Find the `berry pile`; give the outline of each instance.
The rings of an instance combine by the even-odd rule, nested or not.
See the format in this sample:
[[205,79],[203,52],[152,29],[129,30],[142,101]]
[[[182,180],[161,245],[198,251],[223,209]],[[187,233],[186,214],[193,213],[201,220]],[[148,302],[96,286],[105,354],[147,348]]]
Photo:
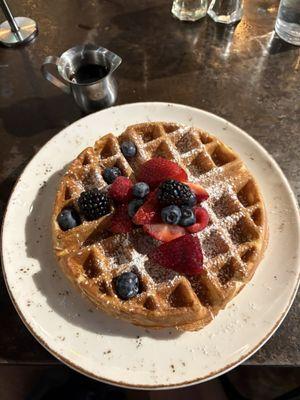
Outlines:
[[209,221],[208,213],[204,208],[199,206],[200,203],[208,198],[208,194],[200,185],[188,182],[186,174],[184,170],[174,162],[158,157],[147,161],[141,168],[139,177],[145,180],[133,184],[129,178],[121,176],[117,176],[109,187],[108,194],[110,198],[114,203],[116,208],[113,216],[111,222],[110,230],[115,233],[124,233],[129,232],[137,225],[142,226],[145,232],[156,239],[164,242],[168,242],[186,234],[198,232],[206,227]]
[[[103,173],[104,180],[110,185],[106,191],[101,191],[97,188],[82,192],[74,206],[63,209],[57,218],[60,228],[64,231],[74,228],[80,224],[82,220],[92,221],[111,213],[113,205],[114,211],[110,217],[110,223],[109,230],[114,233],[127,233],[133,230],[135,226],[141,226],[145,233],[162,242],[149,256],[152,261],[157,263],[164,267],[189,275],[199,274],[203,267],[203,257],[200,243],[198,238],[192,235],[204,229],[209,224],[209,216],[206,209],[199,205],[209,197],[203,186],[188,181],[186,172],[178,165],[172,161],[157,156],[143,164],[140,170],[138,183],[134,183],[128,178],[122,175],[121,170],[117,167],[106,168]],[[115,291],[122,300],[127,300],[139,294],[139,278],[134,272],[124,272],[115,279]],[[134,143],[125,141],[121,145],[121,151],[126,158],[134,157],[137,153],[137,149]]]
[[[146,199],[141,206],[139,202],[135,208],[135,203],[131,205],[134,207],[134,212],[130,212],[130,216],[134,214],[132,222],[136,225],[141,225],[146,233],[158,240],[168,242],[186,234],[199,232],[205,228],[210,220],[207,211],[199,204],[208,199],[208,195],[204,188],[198,184],[188,182],[186,174],[178,165],[171,161],[158,157],[150,160],[143,165],[139,176],[142,177],[152,190],[146,197]],[[140,182],[133,187],[139,187]],[[133,190],[136,196],[137,191]]]

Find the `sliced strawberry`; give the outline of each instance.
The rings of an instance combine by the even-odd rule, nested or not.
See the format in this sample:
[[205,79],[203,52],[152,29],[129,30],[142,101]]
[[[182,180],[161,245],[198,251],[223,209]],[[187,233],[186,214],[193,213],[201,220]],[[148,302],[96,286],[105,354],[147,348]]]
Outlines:
[[149,255],[150,260],[166,268],[188,275],[195,275],[200,274],[203,270],[203,255],[201,246],[198,238],[188,234],[167,243],[164,243],[152,251]]
[[168,179],[174,179],[179,181],[183,181],[187,180],[187,174],[179,165],[174,162],[164,158],[160,157],[156,157],[149,160],[143,164],[140,170],[139,177],[139,181],[145,182],[149,184],[152,189],[158,186],[162,182]]
[[184,228],[179,226],[161,223],[159,224],[148,224],[143,226],[144,231],[156,239],[164,242],[168,242],[180,237],[186,234],[186,232]]
[[143,225],[153,223],[157,223],[161,222],[160,211],[160,207],[157,199],[156,192],[157,191],[152,191],[148,196],[146,201],[138,210],[134,216],[133,219],[134,224],[139,225]]
[[126,204],[121,204],[121,205],[117,207],[113,216],[112,216],[110,228],[109,228],[111,232],[116,233],[126,233],[132,231],[133,227],[133,224],[128,214],[128,205]]
[[203,230],[208,224],[209,220],[209,216],[207,210],[202,207],[196,207],[194,210],[194,211],[196,218],[196,223],[186,228],[191,233],[196,233]]
[[129,178],[122,176],[118,176],[114,181],[109,188],[109,191],[108,191],[110,198],[117,202],[123,203],[129,201],[132,197],[132,190],[133,184]]
[[209,196],[207,192],[201,185],[189,182],[183,182],[187,185],[188,185],[191,190],[195,193],[197,200],[197,202],[201,202],[207,200]]

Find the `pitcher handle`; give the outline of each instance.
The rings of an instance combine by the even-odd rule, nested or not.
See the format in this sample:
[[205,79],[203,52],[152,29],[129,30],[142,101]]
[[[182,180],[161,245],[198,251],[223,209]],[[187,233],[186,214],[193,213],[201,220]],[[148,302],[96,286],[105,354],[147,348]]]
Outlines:
[[53,56],[49,56],[47,57],[46,57],[42,65],[41,70],[44,77],[46,79],[54,85],[66,93],[69,94],[71,93],[70,87],[47,70],[49,65],[54,65],[57,67],[59,59],[58,57]]

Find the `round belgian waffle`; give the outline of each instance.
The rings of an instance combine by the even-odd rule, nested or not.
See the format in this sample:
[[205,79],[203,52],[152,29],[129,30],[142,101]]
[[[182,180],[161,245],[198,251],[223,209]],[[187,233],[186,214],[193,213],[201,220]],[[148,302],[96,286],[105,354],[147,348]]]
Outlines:
[[[142,326],[160,328],[173,326],[183,330],[197,330],[207,324],[241,289],[251,278],[263,256],[267,241],[267,224],[264,204],[257,183],[237,154],[216,138],[196,128],[183,126],[173,123],[156,122],[139,124],[128,127],[118,138],[110,133],[96,142],[94,146],[86,149],[70,164],[61,182],[56,196],[52,222],[54,250],[60,265],[67,276],[96,306],[112,315]],[[191,278],[151,263],[147,255],[158,243],[139,228],[128,234],[112,234],[107,229],[112,213],[93,221],[83,221],[78,227],[62,232],[57,222],[57,216],[66,206],[78,207],[77,202],[80,192],[93,187],[104,189],[107,185],[102,176],[104,168],[115,166],[121,169],[123,175],[129,177],[134,181],[142,164],[149,159],[158,156],[173,160],[186,170],[190,181],[199,183],[209,192],[209,198],[201,204],[209,212],[210,224],[198,234],[204,253],[204,273]],[[116,295],[113,279],[125,271],[133,271],[138,275],[141,283],[141,291],[136,297],[123,301]],[[120,149],[120,145],[125,139],[136,143],[137,155],[131,160],[126,160]]]

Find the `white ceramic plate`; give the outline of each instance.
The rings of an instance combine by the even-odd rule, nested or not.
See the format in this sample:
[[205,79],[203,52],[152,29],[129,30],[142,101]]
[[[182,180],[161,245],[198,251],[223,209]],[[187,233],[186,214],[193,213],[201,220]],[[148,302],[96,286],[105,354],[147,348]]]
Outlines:
[[[284,318],[294,298],[298,286],[300,269],[299,256],[300,231],[297,204],[287,181],[274,161],[262,147],[244,132],[219,117],[197,109],[181,105],[161,103],[137,103],[111,108],[88,116],[76,122],[58,134],[45,145],[27,166],[13,191],[4,221],[2,243],[4,274],[9,292],[16,308],[28,329],[55,356],[78,371],[100,380],[123,386],[146,388],[166,388],[183,386],[207,380],[232,368],[254,353],[272,335]],[[154,120],[172,121],[200,127],[217,136],[239,153],[260,184],[268,213],[270,236],[267,252],[253,279],[215,320],[199,332],[179,334],[172,330],[148,331],[114,319],[97,310],[77,293],[61,273],[52,255],[50,221],[53,200],[64,166],[98,138],[110,131],[120,133],[128,124]]]

